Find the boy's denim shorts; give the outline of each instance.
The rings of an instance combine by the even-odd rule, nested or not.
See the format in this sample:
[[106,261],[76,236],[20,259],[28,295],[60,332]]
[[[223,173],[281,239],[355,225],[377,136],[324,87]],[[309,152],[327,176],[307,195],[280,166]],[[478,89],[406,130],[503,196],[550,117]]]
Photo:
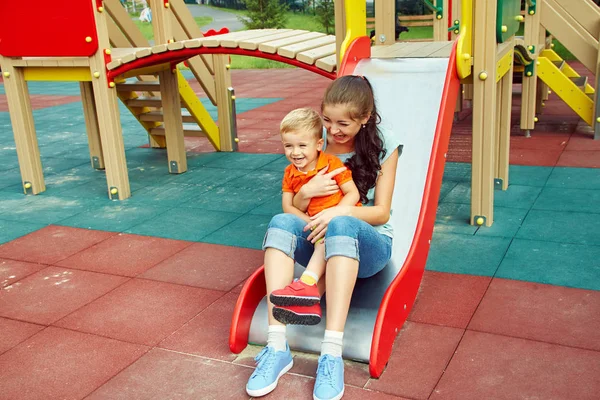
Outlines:
[[[345,256],[359,261],[358,278],[366,278],[372,276],[383,269],[391,258],[392,246],[392,238],[378,232],[369,224],[354,217],[340,216],[332,219],[329,223],[325,237],[325,259],[335,256]],[[277,214],[270,222],[263,243],[263,249],[272,248],[280,250],[301,265],[306,266],[314,250],[314,245],[306,240],[311,230],[303,231],[306,224],[302,219],[292,214]]]

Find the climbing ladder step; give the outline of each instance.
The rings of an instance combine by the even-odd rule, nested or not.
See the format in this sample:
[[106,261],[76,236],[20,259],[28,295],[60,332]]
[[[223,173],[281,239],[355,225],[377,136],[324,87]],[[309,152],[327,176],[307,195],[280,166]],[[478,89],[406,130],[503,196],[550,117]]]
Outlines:
[[126,101],[126,105],[132,107],[162,107],[162,101],[160,97],[137,97],[139,98],[130,99]]
[[129,82],[119,83],[116,87],[118,91],[123,92],[135,91],[140,92],[160,92],[160,85],[159,81],[135,81],[133,82]]
[[[164,116],[162,111],[151,111],[143,114],[139,114],[139,118],[141,121],[152,122],[164,122]],[[193,116],[188,112],[182,110],[182,119],[184,123],[194,123],[196,122]]]
[[579,77],[570,77],[569,79],[578,87],[582,89],[584,89],[587,83],[588,79],[586,76],[581,76]]
[[563,66],[565,65],[565,61],[564,60],[560,60],[558,61],[552,61],[552,62],[558,69],[562,70]]
[[[198,125],[193,124],[189,124],[183,123],[183,130],[184,136],[193,137],[206,137],[205,133],[201,129]],[[149,133],[152,135],[163,136],[165,135],[165,129],[163,125],[150,129]]]

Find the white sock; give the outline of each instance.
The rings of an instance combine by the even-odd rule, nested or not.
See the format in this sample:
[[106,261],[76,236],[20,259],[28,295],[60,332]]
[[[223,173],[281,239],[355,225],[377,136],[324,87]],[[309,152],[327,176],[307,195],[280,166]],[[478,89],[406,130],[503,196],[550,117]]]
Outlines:
[[285,351],[287,342],[286,337],[286,325],[269,325],[268,330],[267,346],[271,347],[277,351]]
[[342,357],[343,338],[344,332],[333,331],[329,330],[325,330],[325,333],[321,348],[321,355],[327,354],[331,355],[335,357]]

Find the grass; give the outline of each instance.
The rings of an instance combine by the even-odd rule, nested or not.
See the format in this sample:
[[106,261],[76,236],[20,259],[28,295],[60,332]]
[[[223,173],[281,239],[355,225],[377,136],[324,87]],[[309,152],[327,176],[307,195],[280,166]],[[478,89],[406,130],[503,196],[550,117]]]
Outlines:
[[[154,35],[152,25],[152,23],[145,22],[139,21],[139,13],[133,14],[132,12],[131,16],[134,22],[143,35],[147,40],[154,40]],[[198,17],[194,18],[198,26],[201,27],[209,24],[213,21],[212,17],[202,16],[204,17]]]

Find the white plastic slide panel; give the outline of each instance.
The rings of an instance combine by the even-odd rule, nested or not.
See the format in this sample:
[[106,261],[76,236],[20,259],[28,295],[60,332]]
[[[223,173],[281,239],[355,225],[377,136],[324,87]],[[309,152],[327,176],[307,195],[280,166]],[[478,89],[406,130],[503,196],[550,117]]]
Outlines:
[[[375,320],[385,291],[402,267],[413,241],[424,192],[426,175],[430,160],[447,67],[448,59],[405,59],[370,59],[361,61],[355,70],[355,74],[367,77],[373,86],[378,110],[382,119],[381,126],[399,135],[403,144],[403,150],[398,163],[391,221],[395,231],[392,260],[385,269],[373,277],[359,280],[356,285],[345,330],[343,354],[345,358],[368,362]],[[290,347],[296,350],[319,353],[325,328],[326,305],[323,301],[323,319],[319,325],[307,327],[288,325],[287,336]],[[266,344],[268,322],[266,299],[261,302],[254,315],[250,331],[249,343]],[[303,269],[296,265],[296,276],[300,275]]]

